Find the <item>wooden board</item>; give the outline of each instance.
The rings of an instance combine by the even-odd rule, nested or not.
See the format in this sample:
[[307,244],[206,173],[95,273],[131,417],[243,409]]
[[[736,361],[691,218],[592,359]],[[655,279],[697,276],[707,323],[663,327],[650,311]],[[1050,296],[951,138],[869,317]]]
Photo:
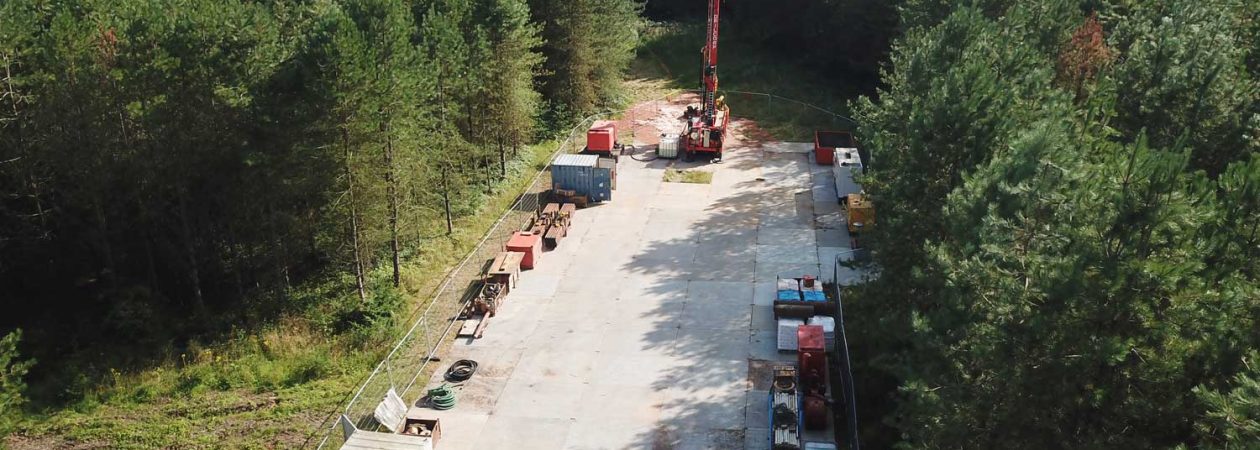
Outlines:
[[486,320],[484,316],[480,314],[478,314],[464,321],[460,329],[457,334],[457,336],[464,337],[470,337],[474,336],[479,328],[481,328],[481,323]]

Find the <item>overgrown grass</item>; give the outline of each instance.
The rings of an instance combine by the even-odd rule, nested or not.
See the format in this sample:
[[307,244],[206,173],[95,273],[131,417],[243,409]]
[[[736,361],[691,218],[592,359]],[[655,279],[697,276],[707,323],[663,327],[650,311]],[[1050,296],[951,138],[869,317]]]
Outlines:
[[669,168],[665,170],[663,181],[668,182],[702,184],[711,184],[713,176],[713,172],[696,170],[684,170]]
[[[194,342],[150,368],[132,371],[101,369],[108,374],[96,380],[84,373],[76,384],[85,387],[77,402],[56,409],[32,411],[21,417],[16,436],[7,440],[8,445],[34,448],[69,447],[80,444],[113,448],[285,448],[301,445],[319,423],[340,406],[396,340],[413,312],[425,306],[446,274],[474,247],[500,216],[531,183],[534,175],[548,163],[556,142],[546,142],[523,149],[524,154],[510,167],[508,177],[487,193],[479,212],[456,219],[451,235],[441,233],[427,238],[422,250],[407,256],[401,291],[397,301],[383,301],[384,319],[355,332],[334,333],[327,325],[339,307],[334,304],[313,304],[304,315],[288,317],[257,331],[241,332],[226,342],[203,345]],[[295,298],[326,299],[337,292],[345,280],[329,279],[300,288]],[[387,277],[383,267],[372,274],[373,278]]]
[[[732,32],[722,36],[718,71],[720,79],[719,94],[724,95],[734,118],[754,119],[766,138],[794,141],[812,141],[814,131],[824,129],[852,129],[855,125],[847,120],[805,105],[760,95],[751,95],[732,91],[772,94],[785,98],[798,100],[843,116],[848,116],[846,101],[857,96],[856,88],[827,82],[824,76],[799,69],[789,62],[782,61],[756,44],[744,43]],[[700,59],[697,50],[703,43],[703,24],[658,24],[647,31],[631,75],[637,79],[662,79],[668,81],[668,87],[674,89],[699,89]]]

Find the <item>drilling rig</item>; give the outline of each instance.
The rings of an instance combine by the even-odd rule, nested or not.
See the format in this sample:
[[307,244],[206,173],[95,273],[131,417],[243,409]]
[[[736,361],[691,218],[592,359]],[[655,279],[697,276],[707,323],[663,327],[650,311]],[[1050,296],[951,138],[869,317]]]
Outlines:
[[702,59],[700,82],[703,93],[702,102],[699,108],[689,107],[684,115],[686,123],[683,136],[685,159],[689,161],[695,158],[697,153],[714,153],[714,162],[721,161],[727,125],[729,120],[729,107],[725,104],[724,99],[717,96],[718,82],[717,68],[720,9],[721,0],[709,0],[705,44],[701,51]]

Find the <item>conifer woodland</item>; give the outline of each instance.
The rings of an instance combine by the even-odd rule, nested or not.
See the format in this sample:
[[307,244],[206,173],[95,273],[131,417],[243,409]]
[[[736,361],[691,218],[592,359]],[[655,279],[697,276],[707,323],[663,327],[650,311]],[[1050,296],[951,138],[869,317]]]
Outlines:
[[1062,1],[906,1],[898,6],[902,25],[877,92],[856,102],[853,109],[872,160],[864,184],[881,211],[871,249],[882,275],[851,293],[849,321],[865,435],[873,448],[1255,448],[1260,442],[1260,233],[1260,4],[1243,0]]
[[[408,314],[509,201],[513,186],[545,164],[548,139],[589,113],[628,101],[622,87],[645,21],[702,21],[705,1],[565,0],[2,0],[0,4],[0,307],[0,432],[54,446],[217,448],[298,445],[396,339]],[[1260,447],[1260,6],[1255,0],[730,0],[724,4],[723,41],[760,52],[778,83],[799,77],[846,94],[869,169],[860,180],[880,212],[867,243],[877,278],[843,290],[862,438],[866,448],[1008,448],[1239,449]],[[672,71],[694,74],[694,59]]]
[[[54,419],[118,415],[113,406],[203,399],[201,391],[275,392],[338,378],[340,383],[292,394],[298,402],[317,396],[325,404],[287,413],[325,415],[400,334],[399,327],[441,276],[501,212],[482,207],[533,174],[555,144],[535,146],[580,116],[622,101],[618,89],[637,42],[640,4],[630,0],[527,1],[523,0],[178,0],[7,0],[0,2],[0,260],[0,329],[10,333],[0,344],[2,385],[0,431],[9,432],[23,410],[31,413],[27,433],[87,433],[80,438],[112,445],[166,446],[213,445],[213,433],[198,444],[188,430],[136,423],[137,430]],[[196,365],[233,360],[197,374]],[[311,424],[299,422],[292,433],[304,436]],[[178,374],[153,376],[155,364]]]

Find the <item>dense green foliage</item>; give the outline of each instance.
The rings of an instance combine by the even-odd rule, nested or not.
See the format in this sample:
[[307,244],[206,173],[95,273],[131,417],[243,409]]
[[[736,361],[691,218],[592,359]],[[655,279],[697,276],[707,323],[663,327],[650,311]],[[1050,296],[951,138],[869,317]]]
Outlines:
[[1236,447],[1255,444],[1255,374],[1246,354],[1260,343],[1260,268],[1257,264],[1260,178],[1256,138],[1260,121],[1260,86],[1248,65],[1255,41],[1254,8],[1234,1],[1083,2],[1048,0],[1035,2],[904,2],[900,8],[907,34],[896,43],[878,98],[857,103],[860,134],[873,159],[865,185],[881,210],[872,248],[882,277],[857,289],[850,316],[868,444],[919,448],[1171,448],[1179,445]]
[[[889,42],[900,31],[896,9],[900,1],[878,0],[740,0],[722,2],[722,38],[724,42],[738,41],[756,45],[760,50],[774,53],[776,68],[783,70],[808,70],[823,74],[824,78],[839,84],[842,91],[872,91],[879,80],[879,67],[888,57]],[[648,1],[645,12],[648,17],[660,20],[681,20],[704,23],[707,1]],[[724,58],[728,62],[738,58]],[[733,76],[723,75],[733,80]]]
[[529,0],[535,20],[542,25],[542,33],[545,43],[542,49],[546,58],[540,89],[549,102],[548,117],[558,128],[568,124],[573,115],[585,115],[620,99],[620,88],[627,68],[639,43],[640,22],[630,18],[637,18],[642,7],[639,3],[625,0]]
[[23,378],[33,363],[33,361],[20,359],[17,345],[21,338],[21,331],[14,331],[0,339],[0,435],[7,434],[13,425],[16,415],[11,413],[22,407],[25,402],[23,395],[25,388],[25,382]]
[[[631,0],[593,0],[584,14],[555,19],[566,8],[532,10],[526,0],[164,1],[11,0],[0,3],[0,286],[6,310],[0,329],[26,328],[21,350],[42,362],[33,367],[31,396],[45,406],[77,399],[111,368],[135,369],[184,352],[198,342],[222,341],[265,328],[285,317],[303,317],[303,332],[356,343],[391,336],[399,315],[415,305],[409,297],[435,281],[407,278],[409,265],[448,259],[460,219],[474,215],[508,177],[537,162],[526,146],[574,115],[618,100],[618,82],[634,52],[639,4]],[[540,123],[545,104],[562,105]]]

